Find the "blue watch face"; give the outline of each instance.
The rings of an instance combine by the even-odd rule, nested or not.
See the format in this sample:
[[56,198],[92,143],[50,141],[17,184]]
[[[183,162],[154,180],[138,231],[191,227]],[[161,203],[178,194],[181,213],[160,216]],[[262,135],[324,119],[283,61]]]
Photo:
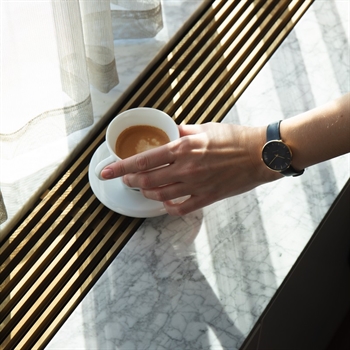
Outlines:
[[281,141],[277,141],[273,141],[267,142],[264,146],[262,153],[262,158],[267,167],[274,171],[281,172],[289,168],[291,164],[292,159],[292,155],[291,151],[288,146]]

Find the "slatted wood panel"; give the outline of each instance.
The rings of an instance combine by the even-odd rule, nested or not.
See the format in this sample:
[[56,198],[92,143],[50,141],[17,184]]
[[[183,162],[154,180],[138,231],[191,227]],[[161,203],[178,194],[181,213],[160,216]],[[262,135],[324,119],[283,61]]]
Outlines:
[[[90,188],[88,180],[88,166],[93,153],[104,140],[106,126],[102,126],[90,141],[86,148],[43,195],[37,204],[3,243],[0,249],[1,259],[1,349],[40,349],[44,347],[144,220],[123,216],[109,210],[97,200]],[[239,97],[313,1],[295,0],[249,0],[245,1],[231,0],[205,1],[189,29],[177,42],[169,44],[165,53],[154,62],[129,94],[117,104],[111,114],[111,118],[124,110],[139,106],[149,106],[163,110],[172,116],[179,123],[203,123],[209,121],[220,122]]]

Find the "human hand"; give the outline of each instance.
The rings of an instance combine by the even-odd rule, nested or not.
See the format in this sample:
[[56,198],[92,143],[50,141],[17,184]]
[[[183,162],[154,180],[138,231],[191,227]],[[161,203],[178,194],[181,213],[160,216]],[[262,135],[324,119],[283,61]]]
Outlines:
[[[162,201],[168,213],[172,215],[183,215],[225,198],[245,192],[263,183],[275,180],[282,175],[272,172],[266,168],[261,160],[261,149],[265,141],[265,128],[240,126],[232,124],[209,123],[200,125],[179,125],[180,138],[163,146],[147,151],[107,166],[101,173],[102,177],[109,179],[123,176],[123,181],[127,186],[140,188],[145,198]],[[172,201],[185,196],[190,197],[182,202]]]

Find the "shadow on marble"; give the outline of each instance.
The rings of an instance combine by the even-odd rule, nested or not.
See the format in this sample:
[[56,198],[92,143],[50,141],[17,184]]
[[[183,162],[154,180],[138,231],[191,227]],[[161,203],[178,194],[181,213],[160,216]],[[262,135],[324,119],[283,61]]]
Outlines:
[[[165,217],[148,220],[135,235],[108,270],[108,276],[100,280],[82,303],[82,310],[85,348],[110,349],[180,349],[211,348],[215,342],[225,348],[242,338],[241,332],[235,327],[234,323],[216,292],[213,289],[213,284],[201,271],[198,260],[198,248],[205,244],[207,230],[203,230],[203,217],[202,210],[181,218]],[[213,275],[208,277],[214,279]]]

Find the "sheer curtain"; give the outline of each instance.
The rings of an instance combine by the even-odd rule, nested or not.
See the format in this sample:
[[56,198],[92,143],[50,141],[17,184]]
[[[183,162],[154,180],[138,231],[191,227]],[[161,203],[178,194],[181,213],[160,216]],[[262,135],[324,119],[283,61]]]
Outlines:
[[[6,220],[6,209],[12,216],[21,204],[21,194],[27,192],[23,197],[28,197],[31,190],[27,185],[29,176],[35,176],[35,158],[51,157],[45,153],[45,148],[52,152],[49,145],[77,131],[93,125],[94,121],[91,90],[96,89],[102,93],[107,93],[118,84],[117,64],[115,60],[113,41],[117,39],[154,37],[162,27],[162,13],[160,0],[61,0],[11,1],[1,0],[1,121],[0,125],[1,169],[1,186],[4,196],[0,195],[0,223]],[[5,191],[14,195],[5,198]],[[44,177],[50,174],[39,174]]]

